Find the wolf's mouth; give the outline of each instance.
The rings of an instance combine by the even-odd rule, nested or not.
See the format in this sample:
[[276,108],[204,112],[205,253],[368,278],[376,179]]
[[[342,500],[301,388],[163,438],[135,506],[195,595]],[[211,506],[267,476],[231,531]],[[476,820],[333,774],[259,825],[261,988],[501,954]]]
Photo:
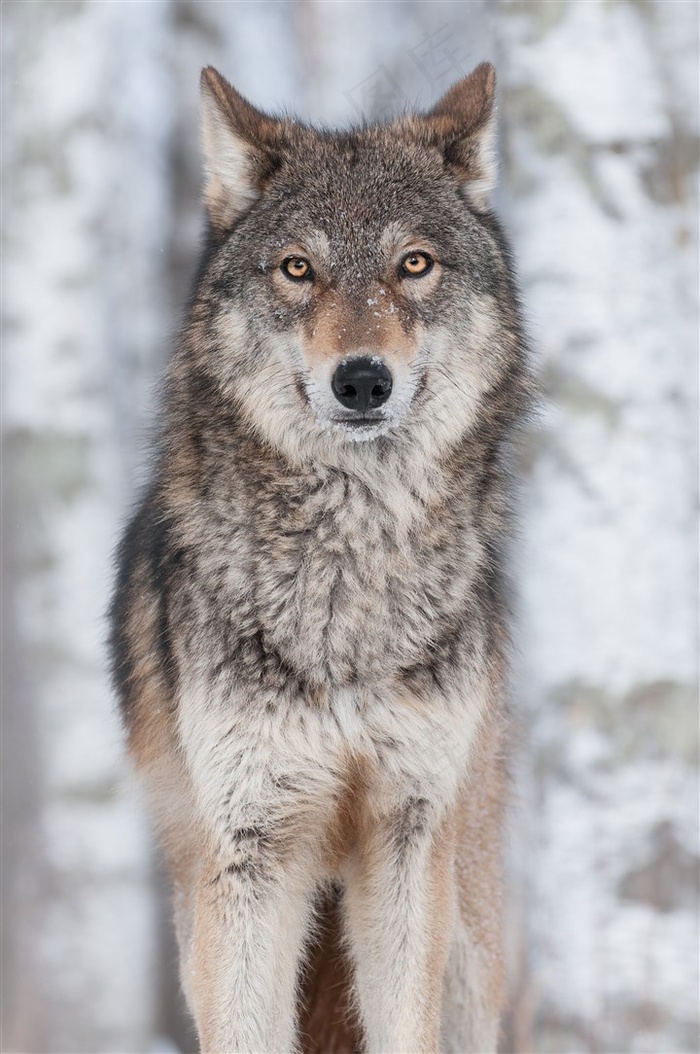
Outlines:
[[375,426],[383,422],[386,418],[375,416],[359,416],[350,418],[331,418],[333,424],[341,425],[353,428]]
[[333,431],[343,433],[351,439],[357,441],[364,441],[371,440],[385,433],[390,428],[390,421],[384,416],[357,416],[352,418],[336,417],[329,419],[328,423]]

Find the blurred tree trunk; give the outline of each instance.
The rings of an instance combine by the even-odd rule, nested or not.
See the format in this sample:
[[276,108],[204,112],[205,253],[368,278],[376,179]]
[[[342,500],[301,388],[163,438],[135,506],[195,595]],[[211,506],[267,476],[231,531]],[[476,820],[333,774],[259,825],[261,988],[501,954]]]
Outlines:
[[[5,452],[3,565],[10,660],[4,694],[4,733],[15,732],[4,799],[4,966],[3,1035],[6,1051],[142,1052],[150,1048],[154,1010],[153,904],[149,848],[141,820],[125,787],[120,732],[107,679],[104,643],[116,523],[126,504],[126,478],[133,475],[133,445],[123,439],[137,435],[146,398],[143,361],[155,354],[163,323],[155,292],[164,283],[158,250],[167,206],[167,185],[162,170],[165,141],[153,100],[158,88],[151,76],[135,84],[139,69],[147,74],[169,5],[111,5],[98,2],[4,4],[4,334],[3,439]],[[129,25],[131,8],[139,14],[138,24]]]
[[519,846],[527,924],[512,1042],[519,1051],[692,1051],[697,1049],[697,888],[696,445],[695,393],[697,340],[697,3],[492,2],[499,56],[505,168],[511,225],[545,391],[544,419],[531,444],[521,563],[523,661],[518,680],[524,688],[529,737]]

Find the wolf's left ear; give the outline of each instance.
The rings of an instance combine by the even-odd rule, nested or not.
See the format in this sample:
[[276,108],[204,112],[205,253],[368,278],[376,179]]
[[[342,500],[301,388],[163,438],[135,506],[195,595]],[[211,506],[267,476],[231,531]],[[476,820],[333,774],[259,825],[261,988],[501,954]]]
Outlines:
[[495,184],[497,167],[495,148],[496,134],[495,95],[496,79],[494,67],[485,61],[475,68],[472,73],[455,84],[425,116],[443,151],[447,163],[462,182],[464,195],[477,209],[487,208],[490,192]]
[[205,177],[204,200],[214,229],[226,231],[259,196],[266,181],[279,164],[279,159],[275,148],[281,123],[259,111],[248,102],[212,66],[202,70],[201,82],[202,121]]

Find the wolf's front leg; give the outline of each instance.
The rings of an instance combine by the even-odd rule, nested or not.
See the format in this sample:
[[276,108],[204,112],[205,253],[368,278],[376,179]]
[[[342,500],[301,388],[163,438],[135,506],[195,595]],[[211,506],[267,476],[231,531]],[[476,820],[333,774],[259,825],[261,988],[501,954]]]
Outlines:
[[233,831],[232,852],[208,863],[200,876],[195,893],[191,946],[185,962],[186,983],[195,1016],[203,1054],[234,1054],[238,1052],[295,1052],[297,977],[301,952],[310,919],[311,892],[297,864],[281,861],[278,847],[255,829]]
[[345,903],[347,931],[354,959],[357,990],[368,1050],[375,1054],[435,1054],[439,1047],[441,995],[455,911],[454,870],[454,832],[451,818],[435,825],[425,800],[411,800],[377,823],[365,838],[347,881]]

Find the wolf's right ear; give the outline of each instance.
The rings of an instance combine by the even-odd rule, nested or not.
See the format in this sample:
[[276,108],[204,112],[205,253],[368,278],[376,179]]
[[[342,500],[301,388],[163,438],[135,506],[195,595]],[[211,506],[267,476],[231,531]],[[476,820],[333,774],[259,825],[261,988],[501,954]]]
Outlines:
[[279,161],[274,146],[280,123],[259,111],[249,103],[212,67],[206,67],[201,73],[201,94],[204,164],[204,199],[213,227],[221,232],[229,229],[236,220],[259,196],[266,181],[278,165]]

